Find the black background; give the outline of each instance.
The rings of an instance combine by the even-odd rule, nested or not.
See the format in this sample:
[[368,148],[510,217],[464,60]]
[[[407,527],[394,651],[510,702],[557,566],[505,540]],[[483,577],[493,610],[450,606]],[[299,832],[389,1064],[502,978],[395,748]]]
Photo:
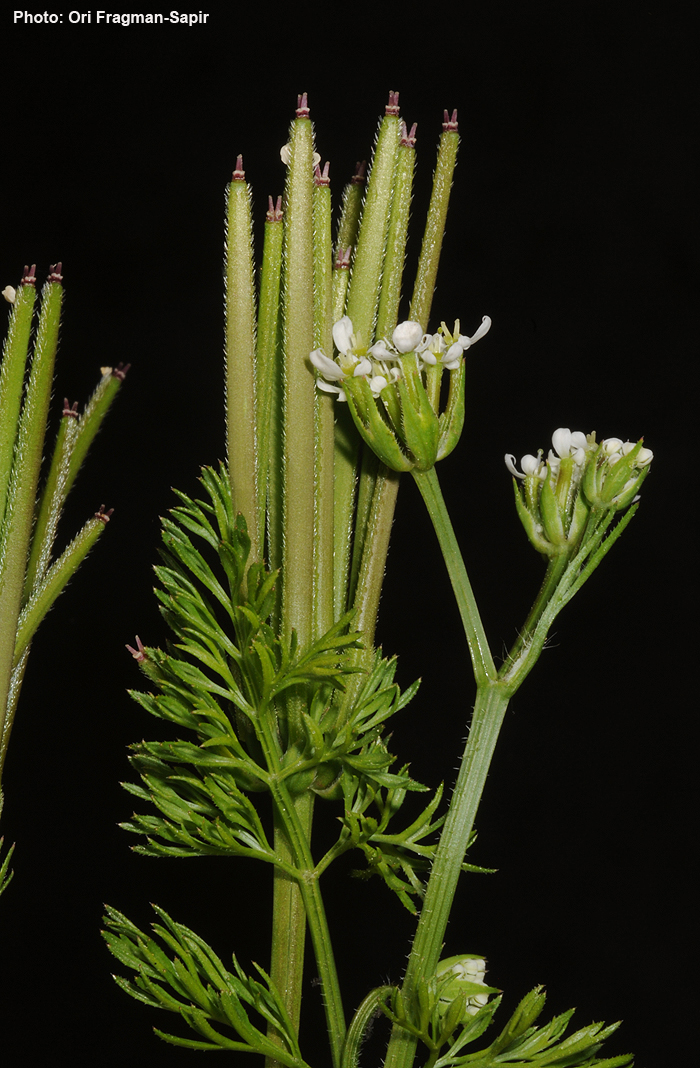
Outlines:
[[[509,646],[537,588],[541,564],[520,530],[502,457],[544,448],[557,425],[645,441],[656,455],[639,514],[609,559],[557,622],[550,648],[511,706],[484,796],[472,860],[499,869],[498,874],[463,878],[445,952],[478,951],[489,957],[489,980],[507,991],[503,1014],[536,982],[547,983],[553,1012],[578,1005],[577,1021],[625,1019],[609,1053],[636,1050],[641,1068],[679,1064],[690,1048],[682,1022],[691,1000],[684,979],[694,930],[690,887],[696,696],[688,684],[694,472],[696,325],[689,312],[697,291],[696,83],[691,24],[678,4],[594,2],[453,5],[438,1],[412,17],[388,6],[306,9],[280,16],[260,5],[231,8],[194,27],[92,26],[15,24],[3,15],[0,285],[17,284],[23,263],[64,261],[66,303],[55,398],[86,399],[103,366],[130,361],[133,368],[68,505],[64,539],[102,502],[116,509],[107,533],[35,640],[5,773],[4,838],[16,842],[14,881],[0,902],[3,1056],[8,1066],[53,1057],[94,1065],[187,1063],[198,1055],[160,1044],[150,1027],[178,1028],[177,1020],[132,1002],[114,986],[99,932],[103,900],[146,926],[153,900],[212,943],[221,956],[267,961],[268,874],[243,861],[152,861],[129,853],[130,837],[116,827],[132,810],[118,783],[129,776],[125,746],[161,731],[124,693],[141,680],[123,645],[138,633],[150,645],[166,640],[151,591],[160,515],[172,504],[171,485],[194,492],[198,467],[222,457],[222,195],[239,151],[254,189],[258,221],[284,181],[279,153],[299,92],[308,91],[321,156],[330,158],[335,204],[356,160],[367,157],[389,89],[400,90],[404,119],[418,122],[418,183],[408,272],[414,264],[444,106],[459,109],[462,146],[432,322],[459,317],[470,332],[489,313],[494,328],[469,356],[469,422],[458,450],[439,471],[495,651]],[[387,652],[399,653],[401,682],[423,676],[422,690],[395,728],[392,746],[425,783],[453,780],[472,694],[463,638],[433,534],[409,479],[401,490],[378,632]],[[382,886],[349,880],[350,861],[326,877],[329,911],[348,1010],[373,986],[401,975],[414,921]],[[325,1063],[320,1000],[310,967],[304,1053],[313,1065]],[[367,1048],[364,1064],[378,1061],[381,1044]]]

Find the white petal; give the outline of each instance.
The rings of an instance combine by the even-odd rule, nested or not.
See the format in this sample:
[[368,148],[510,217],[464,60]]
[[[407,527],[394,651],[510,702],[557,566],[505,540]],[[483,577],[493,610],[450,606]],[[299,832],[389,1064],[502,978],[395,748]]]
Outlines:
[[324,392],[337,395],[338,400],[342,402],[347,400],[346,394],[340,387],[330,384],[322,379],[318,379],[316,383],[318,389]]
[[518,471],[515,466],[515,456],[512,454],[505,454],[505,463],[508,470],[513,476],[522,479],[526,476]]
[[639,467],[646,466],[653,460],[653,452],[650,450],[642,447],[636,457],[636,465],[641,466]]
[[392,341],[398,352],[403,354],[415,351],[416,347],[420,344],[423,338],[423,330],[420,324],[409,320],[397,325],[392,335]]
[[313,365],[323,376],[327,381],[339,381],[346,377],[342,369],[332,360],[327,357],[320,348],[311,352],[309,357]]
[[623,444],[621,439],[612,437],[614,438],[606,439],[602,442],[605,453],[611,456],[622,448]]
[[365,358],[359,360],[353,372],[353,377],[365,376],[371,373],[372,369],[372,365],[370,361]]
[[338,351],[345,355],[350,355],[354,342],[353,326],[352,322],[348,316],[344,316],[334,324],[332,329],[333,339]]
[[540,478],[544,477],[543,469],[544,465],[540,456],[534,456],[531,454],[527,454],[521,458],[521,466],[525,476],[534,476]]
[[558,428],[554,433],[552,437],[552,444],[556,452],[560,458],[568,457],[570,453],[571,441],[572,437],[571,432],[568,428]]
[[[588,439],[584,432],[577,432],[573,432],[571,437],[572,441],[572,447],[577,450],[583,450],[584,454],[588,447]],[[577,459],[576,463],[583,462],[578,460]]]
[[426,349],[419,353],[421,361],[425,365],[435,366],[437,362],[437,358],[432,351]]
[[379,375],[369,379],[369,385],[374,397],[378,397],[380,393],[388,384],[387,379],[383,376]]
[[492,322],[491,318],[487,316],[483,316],[481,324],[475,333],[470,337],[460,336],[458,340],[462,344],[465,349],[485,336],[491,328]]
[[2,292],[2,295],[7,302],[14,305],[16,298],[16,289],[8,284]]
[[370,356],[376,360],[395,360],[398,358],[396,353],[391,351],[383,340],[378,340],[368,351],[368,356]]
[[441,357],[441,361],[446,369],[453,370],[458,368],[464,353],[464,346],[459,342],[454,342],[449,348]]

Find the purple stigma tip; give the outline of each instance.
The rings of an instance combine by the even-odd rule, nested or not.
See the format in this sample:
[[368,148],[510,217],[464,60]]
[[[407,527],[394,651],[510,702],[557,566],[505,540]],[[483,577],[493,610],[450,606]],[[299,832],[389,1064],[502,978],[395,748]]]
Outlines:
[[130,363],[119,363],[116,368],[112,369],[112,377],[115,377],[122,381],[125,379],[126,375],[130,369],[131,365]]
[[458,128],[457,109],[454,109],[451,116],[446,108],[444,111],[443,127],[443,131],[448,132],[457,132]]
[[365,179],[367,166],[366,161],[357,162],[355,172],[351,180],[352,184],[362,184]]
[[47,281],[49,283],[62,283],[63,279],[62,270],[62,264],[60,261],[54,265],[51,265]]
[[106,525],[109,521],[113,513],[114,509],[105,510],[104,504],[102,504],[99,509],[94,515],[94,517]]
[[352,246],[348,246],[346,249],[340,248],[338,249],[334,265],[334,269],[349,269],[352,250]]
[[32,264],[31,267],[25,266],[23,276],[20,283],[22,285],[28,285],[35,286],[36,282],[36,264]]
[[266,221],[271,222],[281,222],[283,218],[282,201],[281,195],[277,197],[276,203],[270,195],[268,198],[268,210],[266,214]]
[[243,164],[242,155],[238,154],[236,162],[236,165],[232,175],[232,181],[245,181],[245,172],[243,168]]
[[330,163],[327,161],[324,166],[323,170],[322,172],[318,164],[315,166],[314,175],[315,184],[317,187],[330,185],[329,170]]
[[297,96],[297,101],[298,100],[296,112],[297,118],[309,118],[309,111],[307,93],[305,92]]
[[400,144],[405,147],[415,148],[416,138],[417,123],[414,123],[411,128],[410,132],[407,131],[406,123],[401,123],[401,135]]
[[399,92],[389,91],[389,99],[385,109],[385,114],[388,116],[399,116]]
[[147,659],[145,649],[138,635],[135,638],[136,644],[136,648],[133,647],[127,644],[125,646],[137,662],[141,663]]
[[63,406],[62,416],[66,417],[79,418],[78,407],[78,402],[76,401],[71,405],[68,399],[64,397],[64,408]]

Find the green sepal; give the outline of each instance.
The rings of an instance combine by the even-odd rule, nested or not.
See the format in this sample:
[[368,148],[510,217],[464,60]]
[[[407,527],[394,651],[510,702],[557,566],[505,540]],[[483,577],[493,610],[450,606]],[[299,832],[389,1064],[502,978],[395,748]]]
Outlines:
[[542,527],[537,518],[526,505],[520,488],[516,479],[512,478],[516,509],[521,522],[530,541],[537,551],[548,556],[555,555],[554,547],[543,535]]
[[551,545],[550,555],[554,555],[557,550],[565,552],[567,536],[565,521],[566,515],[557,495],[554,482],[554,474],[547,464],[547,477],[543,480],[539,503],[543,529]]
[[402,431],[405,444],[415,459],[415,466],[424,472],[434,466],[437,456],[440,429],[438,421],[418,372],[411,369],[405,371],[397,384],[401,401]]
[[362,376],[354,378],[346,378],[343,383],[349,409],[356,427],[364,440],[380,459],[391,469],[397,471],[408,471],[415,465],[404,453],[394,433],[380,413],[368,384]]
[[439,417],[440,429],[440,435],[436,459],[439,461],[447,456],[453,451],[461,437],[465,419],[465,399],[466,361],[462,359],[457,369],[449,372],[450,376],[448,398],[445,410]]

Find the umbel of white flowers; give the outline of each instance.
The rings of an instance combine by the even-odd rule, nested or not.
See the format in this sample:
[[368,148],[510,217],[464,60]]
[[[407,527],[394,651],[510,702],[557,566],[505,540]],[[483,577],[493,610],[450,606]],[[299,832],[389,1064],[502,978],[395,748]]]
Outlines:
[[[486,316],[473,336],[461,335],[458,320],[452,332],[442,323],[436,334],[424,333],[419,323],[409,320],[398,324],[390,339],[382,339],[367,348],[355,334],[350,317],[344,316],[333,325],[333,337],[336,355],[332,360],[319,348],[310,353],[310,361],[319,373],[317,387],[348,403],[355,423],[362,437],[390,468],[401,472],[415,467],[425,471],[453,450],[461,433],[464,417],[464,353],[490,330],[491,320]],[[443,370],[450,372],[450,389],[445,412],[438,413],[439,383]]]
[[547,460],[543,459],[543,449],[535,455],[527,454],[521,458],[521,471],[515,467],[515,456],[506,453],[505,463],[514,480],[516,508],[530,540],[538,551],[548,556],[570,553],[577,547],[586,528],[590,514],[622,510],[638,500],[638,491],[649,470],[654,454],[641,443],[624,442],[619,438],[609,438],[597,443],[595,431],[589,434],[560,427],[554,432]]

